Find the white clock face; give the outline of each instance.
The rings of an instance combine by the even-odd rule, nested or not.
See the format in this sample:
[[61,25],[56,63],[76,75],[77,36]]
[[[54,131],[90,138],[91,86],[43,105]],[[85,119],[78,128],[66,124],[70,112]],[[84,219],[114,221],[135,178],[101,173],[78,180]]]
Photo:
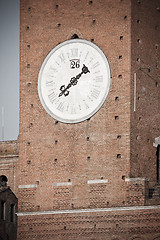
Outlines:
[[98,111],[104,102],[108,94],[111,80],[110,77],[110,68],[106,57],[99,47],[89,41],[80,39],[75,39],[73,40],[69,40],[62,43],[57,46],[48,54],[43,63],[40,70],[38,80],[38,91],[41,102],[46,111],[54,118],[59,121],[66,123],[75,123],[83,121],[89,118]]

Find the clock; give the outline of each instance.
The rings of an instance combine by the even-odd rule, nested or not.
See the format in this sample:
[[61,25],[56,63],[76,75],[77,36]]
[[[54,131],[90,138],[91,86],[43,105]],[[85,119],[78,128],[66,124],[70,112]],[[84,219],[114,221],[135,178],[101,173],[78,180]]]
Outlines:
[[105,101],[109,92],[111,81],[109,62],[101,49],[93,43],[82,39],[70,39],[58,45],[54,48],[51,51],[46,57],[40,69],[38,80],[38,91],[41,103],[46,111],[55,119],[64,123],[77,123],[86,120],[96,113],[101,107]]

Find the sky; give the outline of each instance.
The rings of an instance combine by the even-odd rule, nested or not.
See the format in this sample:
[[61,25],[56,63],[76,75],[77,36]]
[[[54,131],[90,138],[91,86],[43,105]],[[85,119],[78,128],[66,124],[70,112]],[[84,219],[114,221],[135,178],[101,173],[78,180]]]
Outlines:
[[19,132],[19,38],[20,32],[19,34],[20,18],[20,9],[19,11],[20,5],[19,0],[0,0],[0,141],[15,140],[17,139]]

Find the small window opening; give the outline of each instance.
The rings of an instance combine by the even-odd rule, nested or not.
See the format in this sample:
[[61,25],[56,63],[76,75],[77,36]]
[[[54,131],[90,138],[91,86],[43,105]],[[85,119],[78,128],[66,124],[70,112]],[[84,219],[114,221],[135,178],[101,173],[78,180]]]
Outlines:
[[151,199],[153,195],[154,189],[152,188],[150,189],[149,190],[149,199]]
[[122,77],[121,73],[119,76],[118,74],[118,78],[122,78]]
[[5,216],[6,206],[6,202],[5,201],[1,201],[1,220],[5,220]]
[[12,204],[10,206],[10,222],[14,222],[14,218],[15,210],[15,206],[16,205]]
[[119,101],[119,97],[117,95],[115,98],[115,101]]

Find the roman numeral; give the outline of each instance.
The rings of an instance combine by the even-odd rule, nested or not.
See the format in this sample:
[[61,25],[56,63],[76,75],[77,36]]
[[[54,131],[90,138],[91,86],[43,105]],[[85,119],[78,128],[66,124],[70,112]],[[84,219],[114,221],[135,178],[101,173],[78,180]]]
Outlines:
[[85,56],[84,61],[86,60],[89,54],[89,52],[87,52]]
[[58,110],[62,112],[64,111],[64,103],[62,102],[60,102],[57,108],[57,110]]
[[65,58],[63,53],[61,53],[58,57],[60,58],[61,62],[65,63]]
[[91,66],[93,67],[91,68],[96,68],[97,67],[101,65],[99,64],[101,63],[97,62]]
[[58,72],[57,69],[52,66],[50,66],[49,70],[50,70],[54,72]]
[[86,109],[89,109],[89,107],[86,102],[84,102]]
[[52,92],[52,93],[48,95],[48,97],[51,103],[52,103],[52,105],[55,100],[56,96],[55,92]]
[[71,109],[71,114],[76,114],[76,110],[74,106],[72,106]]
[[96,89],[93,89],[92,94],[91,92],[91,97],[95,98],[96,99],[97,99],[100,93],[100,91]]
[[52,87],[53,85],[53,81],[46,81],[46,87]]
[[103,76],[102,75],[100,76],[96,76],[95,78],[96,82],[103,82]]
[[71,57],[76,58],[74,57],[78,57],[78,48],[74,48],[72,49],[71,50]]

